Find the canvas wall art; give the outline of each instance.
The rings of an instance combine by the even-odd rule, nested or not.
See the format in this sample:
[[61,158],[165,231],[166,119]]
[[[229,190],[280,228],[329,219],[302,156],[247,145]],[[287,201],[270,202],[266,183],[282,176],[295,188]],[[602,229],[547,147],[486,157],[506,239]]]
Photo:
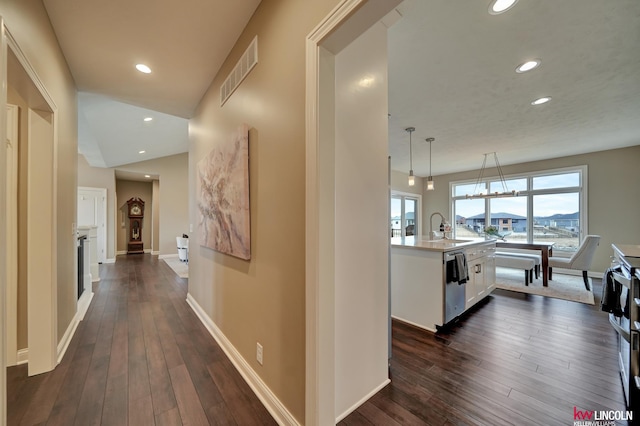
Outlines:
[[250,219],[249,196],[249,161],[248,140],[249,126],[241,125],[227,142],[220,145],[214,149],[198,163],[197,172],[197,189],[199,217],[198,233],[199,242],[202,246],[243,259],[250,259]]

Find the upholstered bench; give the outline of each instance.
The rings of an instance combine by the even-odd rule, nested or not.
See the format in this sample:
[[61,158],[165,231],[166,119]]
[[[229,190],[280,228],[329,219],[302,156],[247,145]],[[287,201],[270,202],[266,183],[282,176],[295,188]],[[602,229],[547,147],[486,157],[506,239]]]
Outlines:
[[533,271],[535,267],[536,263],[534,259],[529,258],[525,257],[519,257],[503,255],[496,253],[495,258],[495,265],[498,267],[503,267],[516,269],[520,269],[524,270],[525,274],[525,284],[527,287],[529,283],[532,282],[533,275]]
[[534,269],[535,273],[535,278],[538,279],[541,267],[542,259],[541,255],[537,252],[532,250],[518,249],[505,249],[501,248],[500,250],[496,251],[496,255],[516,257],[525,258],[529,258],[535,261],[535,265]]

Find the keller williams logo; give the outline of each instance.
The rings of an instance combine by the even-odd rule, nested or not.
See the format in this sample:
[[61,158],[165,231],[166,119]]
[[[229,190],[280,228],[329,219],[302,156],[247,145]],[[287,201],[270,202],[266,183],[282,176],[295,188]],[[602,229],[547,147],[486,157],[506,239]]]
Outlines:
[[588,410],[583,411],[579,410],[574,405],[574,421],[577,420],[592,420],[594,415],[594,411],[586,411]]
[[579,410],[574,405],[574,426],[602,426],[615,425],[615,421],[625,420],[628,421],[633,421],[633,411],[612,411],[614,410],[607,411]]

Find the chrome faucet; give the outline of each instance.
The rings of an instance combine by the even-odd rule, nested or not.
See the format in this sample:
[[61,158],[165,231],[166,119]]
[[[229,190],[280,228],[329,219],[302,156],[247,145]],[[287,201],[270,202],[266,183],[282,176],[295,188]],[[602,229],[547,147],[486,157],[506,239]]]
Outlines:
[[433,230],[432,221],[432,220],[435,215],[439,215],[441,219],[441,222],[445,227],[443,234],[443,238],[445,239],[447,238],[446,233],[446,229],[449,225],[450,228],[450,226],[446,218],[439,212],[434,212],[430,217],[430,234],[429,234],[431,239],[436,239],[436,235]]

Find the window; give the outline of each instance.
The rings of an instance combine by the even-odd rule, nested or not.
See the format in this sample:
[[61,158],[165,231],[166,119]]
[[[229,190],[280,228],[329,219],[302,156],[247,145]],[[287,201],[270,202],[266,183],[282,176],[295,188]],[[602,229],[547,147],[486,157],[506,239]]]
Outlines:
[[417,235],[421,234],[420,224],[421,222],[420,217],[421,195],[415,194],[397,192],[393,191],[391,198],[391,237],[400,237]]
[[[451,200],[455,218],[455,225],[456,238],[484,236],[487,227],[491,226],[503,237],[508,240],[539,241],[554,241],[554,254],[558,252],[574,252],[579,245],[582,236],[586,235],[586,166],[581,166],[576,168],[544,171],[516,176],[506,176],[508,190],[518,190],[521,196],[515,197],[477,199],[467,199],[466,195],[477,191],[475,183],[465,182],[451,182]],[[499,178],[495,177],[479,184],[482,192],[502,192],[503,188]]]

